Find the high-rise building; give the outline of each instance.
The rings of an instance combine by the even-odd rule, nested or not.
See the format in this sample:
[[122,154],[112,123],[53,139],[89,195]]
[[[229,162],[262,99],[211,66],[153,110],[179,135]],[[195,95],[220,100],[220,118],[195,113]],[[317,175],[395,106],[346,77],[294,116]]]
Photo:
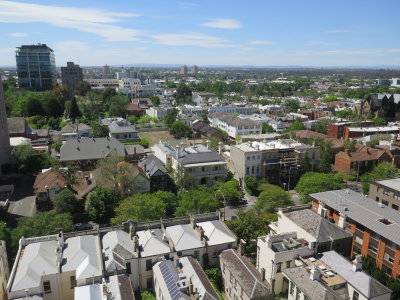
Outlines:
[[79,65],[75,64],[72,62],[67,62],[67,66],[65,67],[61,67],[61,69],[62,85],[68,87],[70,91],[75,91],[76,87],[79,82],[83,81],[83,74],[82,69]]
[[111,73],[110,70],[110,68],[107,64],[103,66],[103,75],[107,75]]
[[180,70],[181,75],[187,75],[188,71],[188,67],[185,65],[181,67]]
[[198,72],[198,66],[197,65],[193,65],[191,69],[191,73],[193,74],[197,74]]
[[35,45],[22,45],[21,47],[17,47],[16,54],[16,59],[18,79],[19,87],[39,91],[53,89],[56,85],[56,69],[54,51],[45,44],[39,44]]
[[4,98],[2,81],[0,75],[0,174],[2,174],[2,166],[6,165],[11,163],[11,154],[8,127],[6,111]]

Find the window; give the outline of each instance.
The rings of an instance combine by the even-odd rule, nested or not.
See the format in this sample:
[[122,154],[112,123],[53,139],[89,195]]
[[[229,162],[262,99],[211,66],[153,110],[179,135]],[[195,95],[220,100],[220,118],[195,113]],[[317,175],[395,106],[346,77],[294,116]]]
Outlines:
[[250,168],[248,167],[246,167],[246,175],[248,175],[250,171]]
[[388,205],[388,201],[384,200],[382,200],[382,204],[386,205],[387,207]]
[[294,285],[291,281],[290,283],[290,294],[293,295],[294,293]]
[[291,266],[291,261],[287,261],[286,264],[286,268],[290,268]]
[[376,197],[376,201],[379,202],[379,197]]
[[378,250],[376,246],[370,243],[368,246],[368,249],[373,252],[376,253],[377,253]]
[[362,245],[363,243],[363,238],[360,237],[356,235],[355,237],[355,241],[359,244]]
[[70,280],[71,289],[76,287],[77,286],[76,277],[77,276],[72,276],[71,275]]
[[282,263],[276,263],[276,271],[277,273],[281,272],[281,267]]
[[247,160],[250,160],[250,156],[249,157],[248,155]]
[[146,271],[153,269],[152,268],[152,260],[150,259],[148,260],[146,260]]
[[390,195],[390,191],[385,189],[384,188],[383,194],[386,195]]
[[387,253],[385,253],[384,256],[384,260],[385,260],[390,263],[393,264],[394,261],[394,257],[390,255]]
[[127,274],[131,274],[131,263],[129,262],[127,263],[126,264],[126,268]]
[[222,272],[225,273],[225,264],[222,264]]
[[399,206],[398,205],[392,204],[392,208],[396,210],[399,210]]
[[43,287],[44,293],[51,293],[51,288],[50,281],[44,281],[43,283]]
[[358,300],[359,298],[359,294],[356,290],[355,292],[354,290],[352,300]]
[[194,251],[194,258],[197,260],[199,260],[199,251],[195,250],[197,251]]
[[253,165],[251,168],[251,172],[253,175],[255,171],[255,167]]

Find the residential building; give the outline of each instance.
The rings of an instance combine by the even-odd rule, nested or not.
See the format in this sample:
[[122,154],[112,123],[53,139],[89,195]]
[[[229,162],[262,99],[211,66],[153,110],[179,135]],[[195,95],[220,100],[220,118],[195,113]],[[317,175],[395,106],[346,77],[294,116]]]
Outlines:
[[192,146],[184,147],[186,146],[183,142],[176,146],[161,142],[151,148],[155,156],[161,160],[167,169],[171,167],[174,171],[175,175],[181,178],[185,178],[194,186],[201,184],[212,186],[218,181],[224,181],[227,175],[227,171],[225,158],[221,154],[222,150],[220,146],[220,153],[218,153],[210,148],[210,142],[205,146],[201,144],[196,144]]
[[380,127],[348,127],[344,128],[344,132],[343,137],[345,139],[363,137],[371,135],[390,134],[399,134],[399,127],[397,126],[384,126]]
[[372,115],[375,117],[380,117],[384,118],[389,121],[400,120],[400,110],[399,106],[400,98],[400,94],[377,93],[375,94],[370,94],[367,99],[363,100],[358,108],[358,112],[359,116],[363,119],[368,118],[366,117]]
[[197,116],[203,113],[206,109],[207,108],[202,106],[196,105],[198,106],[188,105],[182,105],[177,108],[178,110],[178,115],[197,115]]
[[180,74],[186,76],[188,72],[188,68],[185,64],[184,66],[181,66],[180,70]]
[[72,123],[64,126],[61,130],[61,141],[65,141],[69,139],[92,138],[92,128],[88,125],[84,123],[80,123],[76,124]]
[[284,279],[282,270],[295,266],[295,260],[300,256],[309,256],[321,252],[328,251],[333,249],[350,257],[352,241],[352,236],[353,235],[338,227],[311,210],[311,205],[303,205],[281,209],[278,213],[278,221],[270,224],[271,234],[257,239],[257,269],[265,275],[266,280],[270,283],[273,288],[274,293],[279,294],[285,292]]
[[193,131],[200,137],[216,138],[221,139],[223,138],[223,134],[218,130],[211,126],[207,123],[201,120],[198,120],[198,119],[193,122],[192,127]]
[[208,108],[208,112],[210,113],[223,112],[228,114],[232,114],[237,113],[237,107],[233,106],[212,106]]
[[229,299],[234,300],[240,299],[247,300],[262,300],[274,299],[271,287],[262,276],[263,276],[254,266],[247,257],[241,255],[236,251],[232,249],[229,249],[222,252],[219,257],[220,259],[220,268],[222,271],[222,275],[225,294]]
[[153,106],[151,99],[147,98],[133,98],[130,103],[126,105],[126,109],[128,114],[131,115],[140,116],[144,115],[149,108]]
[[[240,180],[241,186],[246,175],[254,176],[263,178],[267,178],[269,183],[292,188],[297,182],[298,177],[300,153],[296,152],[296,148],[304,145],[300,143],[295,143],[291,144],[278,140],[279,141],[261,142],[248,142],[236,145],[232,145],[230,149],[230,169],[236,179]],[[316,155],[313,159],[319,160]]]
[[309,130],[298,130],[294,132],[294,133],[297,138],[301,140],[306,139],[304,140],[311,138],[320,138],[324,139],[328,138],[328,136],[324,134],[317,132]]
[[325,299],[329,300],[352,299],[361,299],[365,300],[370,299],[377,299],[387,300],[391,299],[391,290],[386,287],[378,281],[362,271],[362,262],[359,256],[352,262],[334,251],[327,251],[316,256],[304,257],[299,257],[296,261],[296,267],[282,270],[285,280],[285,286],[287,289],[287,300],[307,299],[314,300]]
[[76,87],[79,83],[83,81],[83,73],[82,69],[79,65],[75,64],[72,62],[67,62],[67,66],[65,67],[61,67],[61,74],[62,84],[63,86],[67,86],[68,88],[71,92],[75,91]]
[[338,226],[353,234],[353,239],[352,252],[354,256],[360,254],[364,257],[368,257],[374,261],[377,267],[381,269],[393,278],[399,278],[400,274],[400,214],[399,212],[361,194],[347,189],[348,190],[339,190],[310,194],[313,206],[313,210],[325,218],[329,218]]
[[339,171],[353,171],[357,173],[357,174],[361,174],[372,169],[372,167],[381,162],[392,162],[393,156],[389,150],[384,150],[372,148],[364,146],[356,146],[356,150],[352,152],[347,150],[339,152],[335,155],[334,170]]
[[197,260],[192,257],[174,257],[174,261],[169,260],[165,260],[158,262],[153,266],[154,282],[154,288],[157,300],[165,299],[166,300],[181,299],[216,300],[220,299]]
[[92,234],[80,235],[76,233],[71,233],[64,236],[61,232],[60,234],[43,237],[33,238],[21,238],[18,251],[7,287],[8,299],[19,299],[25,297],[36,297],[39,299],[73,299],[74,293],[74,288],[101,282],[103,274],[103,267],[100,240],[98,234]]
[[191,74],[196,75],[198,72],[198,66],[197,65],[193,65],[191,68]]
[[127,120],[123,118],[105,118],[100,121],[101,125],[107,126],[109,130],[109,136],[114,138],[124,143],[125,142],[136,142],[140,141],[140,138],[138,137],[136,128],[135,124],[133,125]]
[[163,120],[169,111],[173,109],[173,107],[167,106],[152,106],[147,109],[146,110],[146,114],[153,118],[156,118],[161,121]]
[[[357,123],[345,120],[343,120],[338,122],[332,123],[328,125],[327,134],[328,136],[333,138],[340,139],[345,137],[346,128],[350,127],[359,123]],[[362,128],[367,127],[374,127],[375,123],[374,121],[362,121],[364,122],[360,122]],[[349,133],[346,134],[349,135]]]
[[140,166],[150,179],[150,192],[155,192],[160,190],[163,191],[170,191],[174,190],[174,184],[172,179],[161,160],[154,156],[149,156],[138,162]]
[[21,47],[17,47],[16,54],[16,62],[18,78],[18,83],[20,88],[35,90],[40,91],[53,89],[56,85],[56,69],[54,51],[45,44],[39,44],[35,45],[22,45]]
[[207,92],[195,92],[193,93],[192,94],[192,101],[198,105],[203,104],[207,104],[208,102],[214,98],[216,98],[216,94]]
[[262,134],[262,125],[257,122],[248,119],[244,119],[231,115],[227,114],[223,112],[218,112],[209,115],[208,117],[211,125],[213,127],[221,129],[227,132],[228,136],[234,139],[239,136],[253,134]]
[[390,179],[377,180],[370,183],[369,194],[369,198],[374,199],[378,202],[384,205],[392,208],[399,211],[400,203],[400,178],[388,178]]
[[[119,186],[121,191],[121,198],[125,198],[132,195],[136,193],[146,193],[150,192],[150,180],[149,178],[142,168],[124,161],[120,161],[116,166],[117,169],[122,168],[129,176],[129,180],[133,183],[128,186],[124,186],[124,182],[119,182]],[[133,190],[131,186],[134,186]]]
[[400,87],[400,78],[393,78],[390,80],[391,82],[390,86],[392,87],[396,87],[396,88]]
[[60,149],[60,163],[65,164],[72,163],[77,165],[83,169],[93,167],[99,159],[102,159],[114,154],[122,157],[127,161],[136,161],[144,156],[144,148],[140,145],[125,145],[123,144],[113,137],[104,137],[100,138],[71,139],[66,141]]
[[103,66],[103,75],[110,75],[111,73],[110,68],[107,64]]
[[7,298],[7,283],[9,279],[10,275],[7,252],[6,251],[6,245],[5,241],[1,240],[0,241],[0,300],[6,300]]
[[4,167],[5,166],[10,164],[11,162],[11,152],[9,134],[8,124],[4,97],[2,80],[0,75],[0,175],[2,175]]
[[9,136],[12,137],[23,137],[31,139],[36,138],[34,130],[29,126],[25,118],[23,117],[10,117],[12,118],[7,118],[7,123]]

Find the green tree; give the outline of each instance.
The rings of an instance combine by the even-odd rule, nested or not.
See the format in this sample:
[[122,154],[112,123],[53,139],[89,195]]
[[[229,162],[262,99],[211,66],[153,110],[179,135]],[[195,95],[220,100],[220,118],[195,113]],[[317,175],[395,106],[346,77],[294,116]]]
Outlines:
[[82,116],[81,111],[80,111],[75,97],[74,96],[71,100],[69,110],[69,115],[68,115],[72,120],[76,120],[78,118]]
[[345,108],[347,109],[336,111],[335,112],[335,116],[339,118],[347,119],[352,118],[354,113],[353,112],[350,108]]
[[64,108],[61,102],[61,99],[58,99],[58,98],[54,93],[50,92],[45,92],[43,95],[43,106],[47,116],[57,118],[64,114]]
[[115,217],[111,219],[111,224],[118,225],[129,220],[146,221],[157,220],[166,215],[166,205],[161,198],[155,196],[151,194],[135,194],[134,196],[124,199],[123,199],[115,210]]
[[275,131],[272,126],[267,123],[262,123],[262,132],[263,134],[268,133],[270,133],[275,132]]
[[108,126],[102,125],[95,121],[94,121],[90,123],[90,125],[92,129],[92,133],[93,137],[106,137],[109,135],[109,131]]
[[52,200],[55,209],[57,213],[68,213],[72,214],[77,211],[78,203],[77,199],[72,191],[66,188],[62,190],[57,194],[56,194]]
[[264,191],[262,191],[258,197],[255,208],[260,211],[269,213],[273,213],[276,208],[282,207],[286,207],[294,204],[289,193],[285,191],[280,187],[275,185],[270,184],[266,184]]
[[160,98],[157,96],[154,95],[149,97],[151,100],[154,106],[156,106],[160,105]]
[[89,83],[85,81],[82,81],[77,84],[76,89],[75,91],[77,95],[84,96],[91,90],[91,87]]
[[219,291],[223,290],[223,283],[221,270],[218,268],[208,268],[204,270],[204,271],[206,275],[210,281]]
[[142,138],[139,143],[139,144],[145,148],[149,148],[150,144],[148,139]]
[[238,218],[226,222],[227,226],[234,232],[238,239],[242,239],[248,242],[253,239],[257,239],[257,237],[265,235],[269,233],[269,229],[268,224],[276,219],[276,214],[260,213],[253,209],[246,212],[242,210],[238,211]]
[[130,101],[130,100],[127,96],[120,94],[116,94],[109,98],[106,105],[109,116],[116,117],[125,117],[127,112],[126,111],[126,106]]
[[285,132],[291,132],[299,130],[305,130],[306,128],[304,124],[301,121],[297,121],[297,120],[293,122],[290,126],[285,129]]
[[395,166],[390,163],[386,162],[384,162],[377,164],[371,171],[362,175],[360,179],[363,184],[362,187],[364,195],[369,193],[369,182],[381,179],[390,178],[396,177],[400,175],[399,171],[398,170]]
[[[219,182],[215,184],[215,194],[218,199],[222,202],[224,200],[224,196],[227,203],[225,205],[229,204],[232,205],[237,205],[243,196],[241,190],[240,192],[240,187],[239,182],[235,179],[231,179],[231,180],[224,182]],[[223,196],[221,194],[222,192]],[[221,191],[219,192],[216,191]]]
[[376,126],[386,126],[388,123],[388,121],[383,118],[373,118],[372,120],[374,121]]
[[323,134],[327,134],[329,124],[330,124],[334,121],[330,119],[323,119],[316,122],[316,127],[315,131],[316,131]]
[[334,154],[332,149],[332,145],[331,142],[325,142],[322,144],[321,151],[321,157],[319,166],[319,170],[324,173],[328,173],[331,172],[331,166],[333,159]]
[[245,189],[250,195],[253,195],[257,193],[257,189],[259,184],[257,177],[248,175],[247,175],[244,177]]
[[29,94],[25,106],[26,115],[29,116],[44,115],[45,113],[44,109],[39,97],[41,96],[33,94]]
[[350,151],[350,152],[354,152],[356,148],[356,140],[350,139],[346,139],[343,143],[343,145],[344,149]]
[[184,216],[192,214],[199,214],[203,213],[214,212],[218,210],[220,206],[219,200],[215,198],[213,191],[209,188],[203,185],[198,186],[188,191],[183,191],[179,192],[178,208],[175,213],[175,216]]
[[340,177],[336,176],[333,174],[325,174],[314,172],[308,172],[301,176],[295,188],[295,189],[302,197],[302,202],[307,203],[309,200],[309,194],[327,191],[332,190],[342,189],[341,181]]
[[284,105],[290,113],[291,112],[297,112],[300,108],[300,106],[299,101],[295,100],[286,100],[284,104]]
[[302,156],[299,162],[300,165],[300,169],[303,174],[304,173],[311,171],[312,171],[313,165],[312,167],[312,162],[308,155],[307,156],[307,152],[303,157]]
[[164,123],[167,124],[168,127],[172,127],[171,126],[175,121],[178,114],[178,110],[176,108],[172,108],[174,109],[169,110],[164,118]]
[[156,298],[154,294],[153,294],[149,291],[144,291],[142,292],[141,292],[140,296],[140,300],[156,300]]
[[14,164],[14,169],[18,172],[24,174],[34,174],[38,172],[42,169],[50,168],[53,165],[58,162],[58,160],[45,153],[38,153],[33,150],[30,146],[26,145],[16,146],[12,151],[12,155]]
[[192,129],[184,123],[180,121],[174,121],[171,126],[170,129],[170,133],[177,139],[179,139],[183,137],[191,137],[192,135]]
[[337,101],[337,97],[333,95],[330,95],[326,97],[323,99],[323,102],[332,102]]
[[116,89],[114,88],[109,87],[104,90],[102,95],[102,99],[104,103],[108,103],[113,96],[117,95]]
[[89,216],[93,220],[99,220],[105,218],[109,218],[113,216],[114,209],[118,204],[121,198],[114,192],[101,187],[97,187],[94,191],[90,192],[85,203],[85,210]]
[[152,196],[162,200],[166,207],[166,214],[169,215],[173,215],[177,206],[178,206],[178,197],[174,194],[170,192],[164,191],[159,191],[152,193]]
[[176,92],[174,96],[178,103],[188,103],[192,102],[192,92],[191,88],[187,85],[183,83],[181,83],[177,88]]

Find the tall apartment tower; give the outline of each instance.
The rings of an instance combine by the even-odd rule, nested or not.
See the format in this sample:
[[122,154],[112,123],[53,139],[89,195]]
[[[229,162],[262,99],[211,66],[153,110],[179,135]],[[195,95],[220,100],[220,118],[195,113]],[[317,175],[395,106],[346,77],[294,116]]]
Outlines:
[[188,71],[188,67],[185,65],[181,67],[180,70],[180,74],[183,75],[187,75]]
[[76,87],[79,82],[83,81],[83,73],[82,69],[79,65],[75,64],[72,62],[67,62],[67,66],[65,67],[61,67],[61,71],[62,85],[68,87],[70,91],[75,91]]
[[21,47],[17,47],[16,54],[16,60],[18,79],[19,87],[39,91],[50,90],[56,86],[56,69],[54,51],[45,44],[38,44],[36,45],[22,45]]
[[197,65],[193,65],[191,69],[191,73],[193,74],[197,74],[198,72],[198,66]]
[[9,134],[7,120],[6,110],[4,97],[2,81],[0,75],[0,176],[2,173],[2,168],[3,166],[11,163],[11,154]]
[[107,75],[111,73],[110,70],[110,68],[107,64],[103,66],[103,75]]

